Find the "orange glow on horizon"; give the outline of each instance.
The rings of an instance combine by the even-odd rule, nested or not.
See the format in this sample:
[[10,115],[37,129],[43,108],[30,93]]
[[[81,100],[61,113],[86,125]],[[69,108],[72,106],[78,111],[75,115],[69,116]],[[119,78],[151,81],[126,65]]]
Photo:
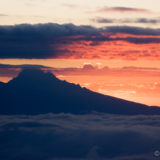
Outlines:
[[[108,67],[102,68],[92,67],[88,63],[88,67],[80,68],[66,68],[56,69],[56,71],[55,72],[53,68],[48,70],[50,71],[56,75],[58,79],[65,80],[72,83],[79,84],[83,87],[85,87],[93,91],[112,96],[132,101],[142,103],[149,105],[153,105],[160,106],[160,98],[159,100],[160,94],[160,69],[144,68],[140,68],[128,67],[119,69],[107,68]],[[7,77],[7,73],[6,76],[0,76],[0,81],[6,82],[12,79],[12,75]],[[17,76],[18,72],[16,70],[14,77]],[[14,72],[14,68],[10,72]],[[45,69],[43,70],[47,70],[49,69]]]
[[[56,48],[59,52],[58,57],[52,57],[49,59],[1,59],[1,64],[19,65],[24,64],[41,65],[53,68],[49,70],[56,74],[56,76],[67,81],[79,84],[94,91],[113,96],[133,101],[150,105],[160,105],[160,64],[160,47],[159,43],[152,43],[154,42],[146,43],[132,43],[122,39],[129,38],[135,38],[139,39],[144,38],[153,38],[158,40],[160,36],[141,35],[119,34],[121,33],[106,35],[103,32],[104,39],[99,39],[95,36],[91,36],[87,38],[84,36],[79,35],[77,36],[71,36],[66,39],[63,37],[64,42],[62,43],[56,44]],[[19,73],[17,72],[12,76],[12,70],[14,73],[14,67],[6,72],[2,71],[3,75],[0,76],[0,81],[6,82]],[[105,40],[106,36],[110,38],[109,40]],[[88,68],[84,65],[89,64]],[[117,38],[119,40],[113,40]],[[53,72],[56,70],[57,68],[57,72]],[[51,47],[55,47],[54,45]]]
[[[160,101],[159,96],[160,98],[160,79],[158,78],[148,78],[146,81],[146,77],[135,77],[135,75],[133,80],[133,77],[122,77],[102,76],[94,76],[94,78],[90,76],[58,76],[60,79],[79,84],[83,87],[85,87],[93,91],[108,95],[127,100],[132,101],[139,103],[146,104],[152,106],[160,106]],[[157,82],[159,86],[155,87]]]
[[[61,39],[67,39],[66,43],[62,44],[58,44],[57,43],[56,48],[60,53],[64,53],[58,55],[57,58],[76,59],[102,59],[106,60],[110,59],[123,60],[160,60],[160,45],[156,45],[158,44],[160,40],[160,36],[156,35],[155,36],[151,35],[139,35],[125,34],[119,33],[115,34],[109,33],[102,33],[102,37],[93,36],[87,37],[79,35],[76,36],[64,37]],[[87,40],[82,40],[85,39]]]

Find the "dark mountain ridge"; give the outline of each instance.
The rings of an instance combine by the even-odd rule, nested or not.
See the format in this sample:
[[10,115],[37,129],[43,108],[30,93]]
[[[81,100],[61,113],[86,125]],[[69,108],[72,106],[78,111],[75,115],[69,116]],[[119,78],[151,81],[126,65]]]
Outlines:
[[88,90],[90,89],[83,88],[78,85],[57,79],[54,75],[50,73],[46,73],[38,69],[24,69],[18,76],[7,83],[0,83],[0,99],[1,105],[0,110],[0,114],[25,114],[32,115],[36,114],[53,113],[59,113],[63,112],[65,113],[80,114],[91,113],[92,111],[99,112],[115,114],[129,115],[144,114],[151,115],[160,114],[160,107],[150,107],[146,105],[140,104],[105,95]]

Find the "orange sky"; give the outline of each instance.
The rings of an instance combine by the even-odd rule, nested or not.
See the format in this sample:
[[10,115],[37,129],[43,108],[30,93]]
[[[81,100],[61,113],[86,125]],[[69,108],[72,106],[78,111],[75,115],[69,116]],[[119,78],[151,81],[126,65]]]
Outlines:
[[[65,43],[63,44],[61,43],[56,45],[56,49],[61,53],[63,53],[64,54],[59,54],[57,58],[74,59],[112,59],[131,60],[139,60],[137,59],[146,60],[160,60],[160,46],[159,44],[160,40],[160,36],[158,35],[153,36],[149,35],[141,35],[125,34],[119,33],[115,34],[111,33],[102,33],[102,37],[90,36],[92,37],[78,36],[72,36],[62,37]],[[53,45],[53,48],[55,48],[55,45]],[[87,39],[88,40],[83,40],[83,39]]]
[[[85,87],[97,92],[104,94],[113,96],[133,101],[150,105],[156,105],[160,106],[160,67],[159,69],[155,68],[135,67],[111,68],[107,67],[108,66],[103,67],[98,65],[94,66],[90,64],[84,64],[83,68],[74,68],[76,67],[68,68],[45,68],[44,70],[50,71],[55,74],[59,78],[63,80],[67,80],[68,82],[72,82],[78,84],[79,84],[83,87]],[[19,73],[21,69],[19,68],[0,68],[0,80],[6,82],[14,77]]]
[[[32,41],[32,36],[25,35],[23,40],[22,32],[16,37],[14,33],[15,41],[5,39],[0,46],[3,50],[3,43],[5,44],[6,55],[1,52],[2,56],[7,58],[0,58],[0,81],[7,81],[16,76],[21,69],[21,67],[11,65],[15,65],[27,64],[32,65],[43,65],[49,67],[56,67],[47,69],[53,72],[61,79],[68,80],[66,81],[77,83],[94,91],[113,96],[150,105],[160,105],[160,44],[160,35],[158,30],[147,34],[146,30],[138,28],[138,30],[144,30],[142,34],[136,32],[135,34],[111,32],[101,32],[97,34],[89,34],[85,32],[83,34],[79,34],[71,35],[75,32],[78,26],[62,26],[63,29],[68,27],[75,28],[74,32],[68,35],[68,32],[63,35],[59,32],[57,32],[61,35],[53,39],[47,31],[47,35],[42,35],[43,41],[39,41],[40,38],[34,37],[37,42]],[[40,51],[47,48],[50,52],[42,52]],[[4,66],[1,64],[8,64],[12,66]],[[12,55],[12,49],[16,49],[14,53]],[[23,56],[21,58],[15,57],[18,55]],[[134,32],[133,28],[129,28]],[[18,52],[21,50],[25,52]],[[29,58],[25,58],[29,55]],[[30,55],[30,51],[32,51]],[[37,56],[37,58],[33,57]]]

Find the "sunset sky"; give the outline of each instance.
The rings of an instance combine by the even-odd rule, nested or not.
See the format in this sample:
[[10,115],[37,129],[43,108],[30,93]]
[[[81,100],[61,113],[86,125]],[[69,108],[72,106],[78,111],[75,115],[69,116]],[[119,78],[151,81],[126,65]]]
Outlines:
[[109,95],[150,105],[155,105],[160,106],[160,6],[160,1],[156,0],[80,0],[20,0],[0,0],[0,81],[6,82],[17,75],[21,69],[28,67],[39,67],[44,70],[48,70],[54,73],[58,77],[67,81],[77,83],[94,91]]

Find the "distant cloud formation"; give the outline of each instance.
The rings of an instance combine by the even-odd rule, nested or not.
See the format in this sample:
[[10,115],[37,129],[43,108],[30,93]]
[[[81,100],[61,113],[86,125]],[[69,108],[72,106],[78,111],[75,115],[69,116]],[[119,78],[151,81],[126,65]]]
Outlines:
[[8,16],[8,15],[0,13],[0,17],[3,17]]
[[0,125],[0,144],[1,150],[0,159],[10,160],[15,159],[27,160],[28,159],[33,160],[37,159],[42,160],[46,159],[51,160],[99,160],[97,159],[106,160],[138,160],[142,159],[149,160],[156,158],[153,153],[160,148],[160,140],[159,136],[160,132],[160,116],[124,116],[93,113],[94,114],[81,115],[61,114],[48,114],[33,116],[15,116],[17,115],[9,116],[1,116]]
[[98,23],[107,23],[105,24],[110,23],[117,23],[121,24],[128,23],[134,23],[149,24],[156,24],[160,23],[160,18],[154,18],[150,19],[148,18],[144,18],[130,19],[116,19],[102,18],[99,17],[99,18],[92,19],[92,21],[94,21]]
[[26,65],[28,64],[24,65],[16,65],[4,64],[0,64],[0,77],[12,77],[10,78],[16,77],[21,70],[26,69],[46,69],[50,70],[50,69],[54,70],[54,68],[46,67],[48,66],[38,65]]
[[42,65],[26,65],[28,64],[24,65],[16,65],[4,64],[0,64],[0,68],[19,68],[24,69],[31,68],[35,69],[33,68],[37,69],[35,68],[50,68]]
[[[31,64],[25,65],[14,65],[4,64],[0,64],[0,77],[15,77],[21,70],[26,69],[41,69],[43,70],[52,72],[53,74],[60,75],[83,75],[98,76],[98,75],[102,76],[105,75],[103,76],[109,75],[107,76],[115,75],[119,76],[119,73],[121,73],[121,76],[126,75],[127,72],[127,75],[133,75],[133,73],[137,75],[150,76],[156,76],[158,77],[160,73],[160,69],[158,68],[151,68],[139,67],[135,67],[129,66],[131,67],[115,68],[110,68],[107,66],[101,67],[103,68],[98,68],[98,66],[95,66],[91,64],[83,64],[85,65],[81,68],[76,67],[66,68],[59,68],[51,67],[40,65],[29,65]],[[10,73],[9,71],[10,69]]]
[[[84,59],[101,58],[102,51],[106,57],[111,57],[115,58],[118,56],[114,55],[117,54],[122,58],[124,57],[129,58],[128,54],[135,53],[135,47],[132,48],[133,44],[140,45],[139,49],[136,52],[136,57],[138,58],[141,46],[145,44],[151,44],[144,47],[147,53],[144,52],[144,56],[140,55],[140,57],[155,57],[154,54],[156,55],[156,58],[159,57],[158,50],[156,43],[160,43],[160,29],[143,28],[130,26],[114,26],[101,28],[97,28],[90,26],[76,26],[72,24],[65,24],[61,25],[52,23],[46,24],[39,24],[33,25],[29,24],[25,24],[10,26],[0,26],[0,58],[24,58],[29,59],[36,58],[34,59],[53,58],[73,58]],[[122,47],[129,44],[130,49],[126,50],[127,46],[112,55],[116,46],[115,43],[123,43]],[[156,51],[155,53],[150,53],[148,47],[150,47]],[[108,48],[103,48],[106,46],[111,46]],[[151,47],[152,43],[154,45]]]
[[63,7],[73,8],[71,9],[76,8],[79,6],[75,4],[71,4],[65,3],[61,5],[65,6]]
[[99,9],[98,12],[115,12],[124,13],[128,12],[141,13],[151,13],[151,11],[147,9],[139,8],[124,7],[106,7]]

